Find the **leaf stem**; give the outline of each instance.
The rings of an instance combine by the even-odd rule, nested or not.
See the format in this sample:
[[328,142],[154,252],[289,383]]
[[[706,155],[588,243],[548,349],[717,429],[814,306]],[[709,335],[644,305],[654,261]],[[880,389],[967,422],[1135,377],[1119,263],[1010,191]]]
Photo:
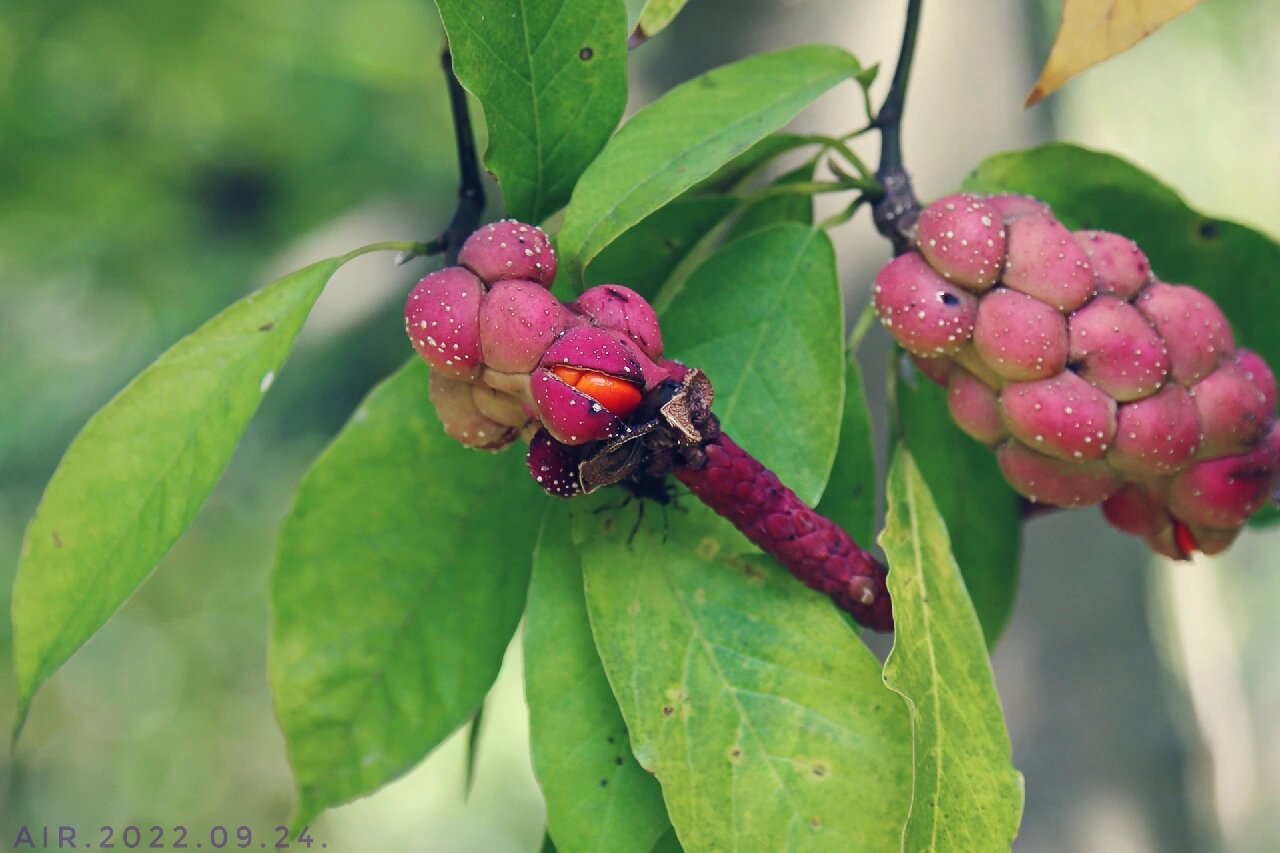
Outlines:
[[796,195],[812,195],[837,192],[858,191],[865,193],[875,193],[880,185],[873,180],[864,180],[853,178],[845,178],[838,181],[819,181],[773,184],[752,192],[735,196],[741,203],[746,204],[773,197]]
[[485,196],[481,180],[474,136],[468,108],[466,92],[461,85],[454,70],[451,53],[447,41],[440,59],[446,79],[454,128],[460,182],[457,207],[449,225],[437,240],[442,242],[447,263],[454,263],[463,241],[478,227],[485,203]]
[[900,53],[889,91],[872,124],[880,133],[882,142],[880,164],[876,174],[884,188],[884,195],[873,204],[873,217],[878,231],[892,242],[896,255],[907,251],[911,244],[911,235],[920,210],[920,204],[913,191],[909,177],[903,165],[901,145],[901,126],[908,83],[915,50],[923,0],[909,0]]
[[[439,236],[426,242],[407,244],[397,259],[397,263],[403,264],[417,257],[444,253],[447,264],[454,264],[462,244],[479,225],[485,204],[485,198],[465,89],[461,86],[453,67],[451,52],[446,42],[441,54],[441,64],[445,75],[455,136],[456,153],[459,169],[459,186],[457,207],[449,224]],[[366,251],[378,248],[395,248],[390,244],[379,244],[359,251]]]
[[847,340],[847,350],[850,355],[856,353],[875,320],[875,314],[873,304],[869,301],[861,312]]

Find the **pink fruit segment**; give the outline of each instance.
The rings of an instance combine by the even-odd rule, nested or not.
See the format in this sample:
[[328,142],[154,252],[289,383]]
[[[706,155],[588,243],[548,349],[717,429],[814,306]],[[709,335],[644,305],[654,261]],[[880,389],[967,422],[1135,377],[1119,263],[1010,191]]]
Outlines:
[[528,373],[538,364],[547,349],[573,322],[573,315],[562,303],[540,285],[532,281],[511,280],[498,282],[490,289],[479,314],[480,339],[485,365],[500,372],[515,373]]
[[1238,363],[1263,396],[1266,411],[1270,414],[1275,414],[1277,403],[1277,384],[1276,377],[1263,359],[1256,353],[1250,350],[1242,348],[1237,351]]
[[1169,360],[1164,342],[1140,312],[1130,304],[1112,296],[1098,296],[1068,318],[1069,348],[1069,362],[1081,376],[1119,401],[1137,400],[1155,393],[1163,385],[1169,374]]
[[935,384],[941,387],[947,387],[950,375],[956,365],[953,359],[944,356],[932,357],[922,357],[913,353],[908,356],[920,373]]
[[556,273],[556,257],[547,237],[539,228],[512,220],[502,220],[483,227],[472,234],[464,243],[459,252],[458,261],[489,284],[502,280],[516,279],[533,281],[549,289],[554,281]]
[[662,359],[662,338],[657,317],[649,302],[633,290],[620,285],[606,284],[587,289],[572,305],[579,312],[588,316],[595,325],[620,332],[631,338],[650,359],[658,360]]
[[1069,231],[1050,214],[1041,213],[1020,218],[1008,225],[1008,255],[1002,283],[1008,287],[1034,297],[1065,313],[1077,309],[1095,294],[1094,276],[1085,252],[1075,241]]
[[1192,387],[1191,391],[1201,424],[1202,439],[1199,451],[1200,458],[1209,459],[1243,453],[1257,444],[1266,433],[1273,410],[1265,393],[1254,380],[1255,373],[1242,366],[1238,360],[1233,359],[1223,363],[1209,375]]
[[447,434],[467,447],[476,449],[499,450],[514,440],[518,433],[516,428],[499,423],[485,416],[476,406],[472,394],[472,384],[466,381],[453,379],[433,371],[430,375],[428,389],[429,397]]
[[1015,491],[1032,501],[1053,506],[1072,508],[1099,503],[1118,490],[1123,484],[1105,463],[1099,461],[1070,463],[1034,452],[1016,440],[1009,440],[997,449],[997,460],[1003,474]]
[[1177,472],[1189,464],[1200,445],[1200,419],[1190,393],[1180,385],[1171,382],[1153,396],[1118,407],[1116,435],[1107,459],[1113,467],[1131,476],[1143,478],[1163,476]]
[[1098,293],[1111,295],[1126,301],[1132,300],[1142,288],[1152,281],[1152,271],[1148,259],[1133,241],[1119,235],[1103,231],[1080,231],[1073,234],[1074,239],[1086,253],[1095,276]]
[[469,272],[459,267],[449,267],[429,274],[417,284],[406,299],[405,308],[406,331],[414,348],[435,372],[455,379],[472,379],[482,370],[479,315],[485,294],[482,282]]
[[1234,353],[1234,338],[1227,320],[1212,299],[1192,287],[1155,282],[1145,288],[1134,303],[1153,325],[1165,342],[1170,362],[1172,378],[1185,385],[1193,384],[1212,372],[1221,361]]
[[993,445],[1007,437],[1007,430],[1001,416],[999,399],[995,391],[972,374],[958,366],[951,372],[947,397],[949,409],[953,419],[964,432],[976,440],[989,445]]
[[640,360],[641,354],[635,344],[624,336],[607,329],[582,327],[569,330],[547,349],[540,362],[543,367],[562,366],[580,370],[594,371],[634,382],[641,387],[645,384],[645,373]]
[[596,401],[564,382],[546,367],[539,367],[532,376],[532,390],[539,417],[547,431],[559,442],[570,446],[617,436],[623,429],[622,421]]
[[972,333],[977,302],[973,295],[958,286],[947,281],[930,267],[919,254],[909,253],[900,256],[883,267],[877,275],[873,291],[874,305],[883,325],[909,352],[928,357],[954,353],[966,343]]
[[1192,524],[1210,527],[1228,528],[1241,525],[1271,499],[1276,483],[1277,461],[1274,454],[1265,446],[1240,456],[1226,457],[1196,463],[1175,478],[1170,489],[1170,506],[1174,514]]
[[855,544],[845,531],[808,507],[772,473],[734,443],[728,436],[723,435],[706,446],[706,463],[702,468],[677,467],[673,474],[715,512],[730,520],[748,539],[780,563],[807,586],[824,593],[862,625],[878,631],[892,631],[891,605],[885,582],[886,569]]
[[1006,224],[1023,217],[1049,212],[1048,205],[1030,196],[1015,194],[1006,194],[988,197],[985,201],[996,210]]
[[999,212],[984,200],[974,195],[952,195],[939,200],[924,209],[918,221],[917,240],[920,252],[934,269],[947,279],[975,292],[985,291],[996,283],[1004,266],[1006,243],[1005,229]]
[[1140,537],[1156,536],[1171,526],[1171,519],[1165,506],[1140,486],[1133,484],[1128,484],[1113,494],[1102,503],[1101,507],[1103,515],[1110,524],[1123,532]]
[[1110,446],[1116,432],[1116,404],[1109,396],[1069,371],[1048,379],[1010,384],[1005,387],[1000,397],[1001,410],[1012,434],[1029,447],[1041,453],[1067,461],[1101,459]]
[[1022,293],[998,287],[984,296],[979,305],[973,333],[974,348],[985,364],[998,375],[1009,380],[1031,380],[1050,377],[1060,373],[1066,365],[1068,353],[1068,334],[1066,318],[1046,303]]
[[570,498],[583,494],[578,472],[578,458],[573,449],[554,440],[545,429],[537,432],[531,440],[526,460],[530,475],[543,490],[556,497]]

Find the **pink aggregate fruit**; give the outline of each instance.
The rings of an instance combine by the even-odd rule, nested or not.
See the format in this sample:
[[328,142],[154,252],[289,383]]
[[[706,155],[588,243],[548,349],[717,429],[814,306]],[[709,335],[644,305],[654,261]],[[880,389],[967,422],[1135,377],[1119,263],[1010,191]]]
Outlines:
[[[747,537],[807,585],[822,592],[861,623],[876,630],[893,629],[885,566],[857,545],[843,529],[805,505],[771,473],[723,433],[711,409],[712,385],[702,372],[663,358],[662,337],[655,311],[638,292],[616,283],[592,287],[567,306],[549,292],[557,268],[551,246],[539,229],[509,220],[483,227],[466,240],[459,254],[459,264],[424,277],[405,303],[406,328],[416,350],[431,367],[429,394],[445,432],[469,448],[499,451],[519,436],[530,442],[526,460],[529,474],[547,494],[568,499],[610,484],[625,484],[637,495],[663,499],[662,476],[671,471],[715,511],[732,519]],[[974,296],[940,279],[935,300],[944,335],[967,340],[976,303]],[[956,262],[973,265],[960,251]]]
[[971,437],[993,448],[1006,481],[1029,501],[1065,507],[1099,504],[1111,525],[1144,539],[1154,551],[1179,559],[1196,550],[1214,554],[1228,547],[1248,518],[1274,499],[1280,483],[1280,436],[1275,375],[1256,352],[1237,348],[1230,325],[1213,300],[1193,286],[1159,282],[1141,249],[1124,236],[1096,230],[1069,232],[1042,202],[1025,196],[954,196],[941,199],[922,211],[917,229],[917,249],[889,262],[876,277],[873,302],[884,325],[930,380],[948,389],[948,407],[957,425]]
[[533,281],[549,289],[554,281],[557,269],[556,257],[547,236],[540,228],[513,220],[502,220],[482,227],[467,238],[459,251],[458,262],[489,284],[502,280],[515,279]]

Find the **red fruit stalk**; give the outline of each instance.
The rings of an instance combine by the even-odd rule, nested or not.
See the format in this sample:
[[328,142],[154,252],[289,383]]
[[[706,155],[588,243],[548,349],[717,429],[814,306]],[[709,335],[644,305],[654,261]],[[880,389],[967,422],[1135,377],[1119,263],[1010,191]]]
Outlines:
[[891,631],[893,626],[890,600],[885,581],[886,569],[853,541],[847,532],[806,505],[768,469],[723,433],[704,447],[706,458],[703,467],[676,466],[672,474],[715,512],[731,521],[748,539],[785,567],[804,584],[831,597],[838,607],[851,614],[858,623],[878,631]]

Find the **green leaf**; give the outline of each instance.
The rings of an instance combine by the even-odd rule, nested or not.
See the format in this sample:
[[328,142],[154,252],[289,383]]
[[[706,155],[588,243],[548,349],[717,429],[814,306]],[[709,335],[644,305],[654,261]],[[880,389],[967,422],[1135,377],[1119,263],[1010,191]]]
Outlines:
[[12,610],[18,702],[14,736],[20,731],[35,692],[128,598],[187,527],[221,475],[251,417],[286,358],[307,315],[331,275],[346,259],[325,259],[236,302],[165,352],[88,421],[60,462],[27,529],[16,577]]
[[905,442],[931,490],[934,499],[951,534],[952,547],[980,620],[989,649],[994,647],[1011,614],[1018,586],[1023,522],[1019,497],[1004,480],[991,450],[961,432],[950,417],[945,392],[917,373],[913,386],[901,381],[897,387],[898,409],[903,425]]
[[559,846],[565,849],[648,853],[671,826],[658,784],[636,761],[627,738],[627,728],[596,653],[582,587],[582,564],[573,545],[571,508],[558,502],[549,506],[534,555],[534,570],[525,622],[525,694],[529,702],[529,729],[534,770],[547,802],[547,827]]
[[688,192],[702,194],[724,194],[736,191],[755,177],[777,158],[794,150],[808,146],[820,144],[818,139],[806,135],[783,133],[773,133],[763,138],[718,168],[709,176],[695,183]]
[[[788,222],[809,226],[813,225],[813,200],[812,195],[796,194],[768,195],[746,205],[729,234],[729,240],[772,225]],[[777,178],[772,185],[781,185],[809,183],[813,181],[817,160],[815,159]]]
[[724,246],[697,269],[661,317],[667,355],[705,371],[715,388],[715,411],[735,441],[757,455],[810,506],[820,498],[836,454],[844,392],[843,316],[833,248],[825,232],[794,224],[784,224],[753,233]]
[[598,253],[626,230],[789,121],[805,106],[842,80],[850,78],[861,70],[855,57],[831,46],[805,46],[759,55],[710,71],[666,93],[629,120],[581,177],[567,209],[558,245],[568,278],[575,283],[583,281],[583,270]]
[[269,661],[270,681],[300,796],[298,823],[306,822],[323,809],[368,793],[409,770],[447,736],[474,716],[493,681],[524,605],[537,520],[529,505],[541,497],[527,475],[522,453],[515,449],[498,456],[464,449],[443,433],[427,397],[427,368],[416,358],[374,390],[307,474],[282,529],[271,591],[273,614]]
[[610,688],[594,644],[585,604],[581,563],[572,539],[572,517],[567,504],[549,502],[534,556],[524,634],[525,674],[533,766],[546,800],[548,830],[561,849],[648,853],[670,828],[658,783],[640,767],[631,754],[626,726]]
[[738,207],[738,201],[725,195],[682,197],[659,209],[631,228],[601,252],[588,269],[586,279],[587,284],[621,283],[652,299],[699,243]]
[[866,400],[859,364],[851,351],[846,359],[845,392],[837,452],[828,484],[815,510],[833,521],[849,533],[859,545],[866,547],[875,535],[877,475],[870,415]]
[[739,533],[699,504],[682,513],[647,513],[632,540],[635,508],[609,513],[595,512],[608,498],[580,500],[573,524],[586,582],[587,605],[600,654],[630,731],[635,756],[661,783],[671,820],[687,850],[879,851],[896,847],[907,812],[910,773],[909,730],[904,706],[882,687],[878,664],[824,597],[807,589],[766,559],[736,556],[749,547]]
[[683,8],[689,0],[647,0],[641,12],[637,27],[637,35],[643,39],[651,38],[667,27]]
[[[1167,185],[1121,158],[1071,145],[1054,143],[1023,151],[1008,152],[988,158],[963,182],[966,190],[985,193],[1024,192],[1045,200],[1069,227],[1110,230],[1132,238],[1149,257],[1155,274],[1164,281],[1192,284],[1212,297],[1231,321],[1238,344],[1257,351],[1272,366],[1280,365],[1280,337],[1273,328],[1280,313],[1280,286],[1274,285],[1280,265],[1280,243],[1244,225],[1207,216],[1193,209]],[[1280,515],[1271,510],[1259,516],[1258,524],[1275,523]]]
[[579,175],[599,152],[620,120],[626,104],[627,19],[624,0],[437,0],[459,80],[483,105],[489,140],[484,162],[500,183],[509,216],[538,223],[565,204]]
[[894,606],[895,642],[884,668],[884,682],[906,700],[912,720],[914,773],[911,811],[902,839],[902,851],[1009,850],[1017,833],[1023,804],[1023,779],[1011,763],[1011,748],[981,630],[951,551],[946,527],[908,450],[897,449],[889,473],[886,527],[879,540],[889,563],[888,583]]
[[668,828],[652,849],[652,853],[683,853],[683,848],[679,841],[674,828]]

